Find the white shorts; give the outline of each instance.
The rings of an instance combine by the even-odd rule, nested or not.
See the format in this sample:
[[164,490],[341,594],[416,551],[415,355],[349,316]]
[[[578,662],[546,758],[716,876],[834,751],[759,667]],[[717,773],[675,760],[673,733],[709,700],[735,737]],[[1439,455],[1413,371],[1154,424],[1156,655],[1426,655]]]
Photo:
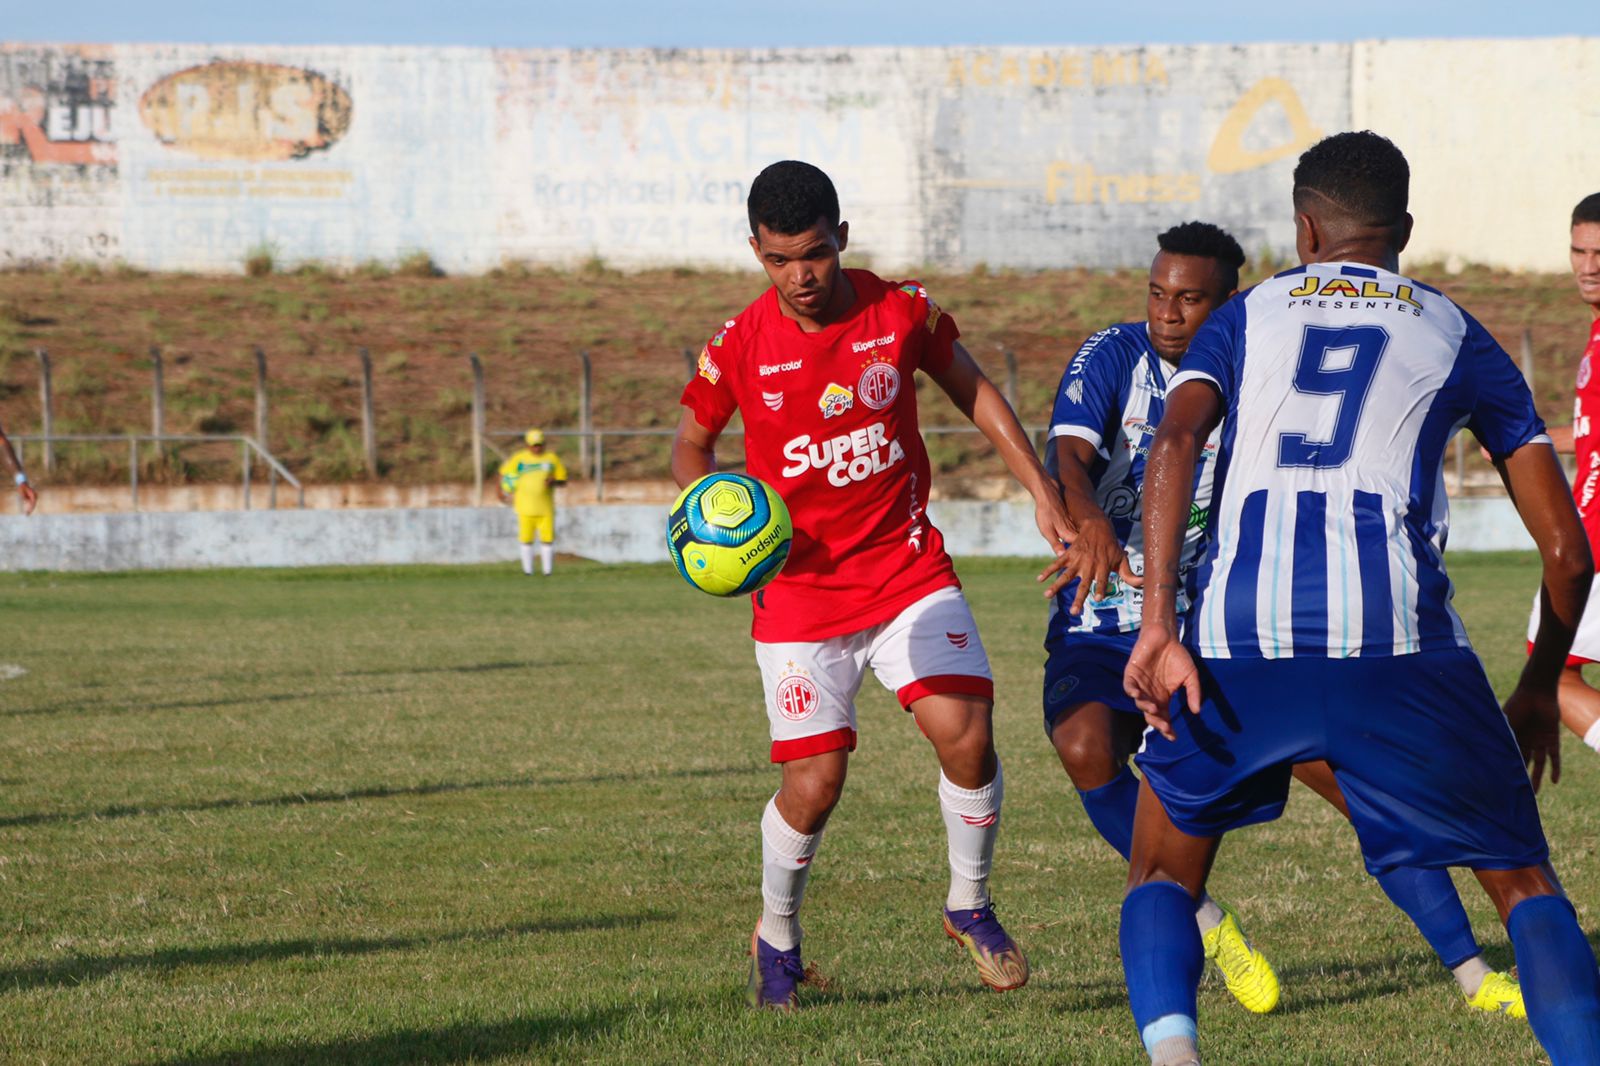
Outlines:
[[[1567,666],[1577,666],[1589,663],[1600,663],[1600,575],[1592,583],[1588,604],[1579,622],[1567,660]],[[1539,618],[1539,592],[1535,591],[1527,632],[1528,648],[1530,652],[1537,633]]]
[[891,619],[867,629],[817,642],[756,643],[756,658],[762,674],[772,740],[771,761],[781,763],[841,749],[856,749],[856,697],[868,666],[907,710],[914,701],[930,695],[959,694],[993,699],[992,673],[971,612],[959,588],[950,586],[923,597]]

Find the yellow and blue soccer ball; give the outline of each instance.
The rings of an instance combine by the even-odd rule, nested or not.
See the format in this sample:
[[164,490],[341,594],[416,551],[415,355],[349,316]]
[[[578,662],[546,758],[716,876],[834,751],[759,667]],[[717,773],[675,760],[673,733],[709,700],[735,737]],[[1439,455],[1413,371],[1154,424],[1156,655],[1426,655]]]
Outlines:
[[680,495],[668,515],[667,538],[669,553],[680,575],[695,588],[715,596],[746,595],[764,586],[779,572],[789,555],[793,530],[787,507],[776,491],[760,480],[742,474],[723,472],[707,475],[690,484]]

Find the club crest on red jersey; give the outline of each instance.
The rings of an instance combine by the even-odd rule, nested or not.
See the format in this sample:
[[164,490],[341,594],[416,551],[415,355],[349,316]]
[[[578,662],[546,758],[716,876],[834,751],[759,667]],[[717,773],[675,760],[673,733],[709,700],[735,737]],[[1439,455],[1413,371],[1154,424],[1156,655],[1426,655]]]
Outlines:
[[1576,387],[1581,389],[1587,386],[1591,379],[1592,372],[1590,358],[1586,353],[1582,358],[1578,368],[1576,382]]
[[831,418],[844,414],[853,407],[854,399],[854,392],[849,388],[831,382],[825,389],[818,402],[818,406],[825,418]]
[[900,375],[898,369],[890,363],[875,361],[867,364],[863,370],[857,385],[856,393],[865,405],[874,410],[881,410],[892,404],[898,396],[900,388]]
[[775,692],[775,703],[780,714],[786,719],[792,721],[802,721],[814,714],[820,703],[820,695],[814,683],[806,672],[790,665],[793,671],[781,679]]

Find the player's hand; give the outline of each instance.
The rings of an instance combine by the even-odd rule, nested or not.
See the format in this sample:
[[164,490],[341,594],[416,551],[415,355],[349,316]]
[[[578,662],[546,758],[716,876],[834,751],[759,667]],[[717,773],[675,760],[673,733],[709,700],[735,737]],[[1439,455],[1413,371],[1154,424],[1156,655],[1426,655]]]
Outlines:
[[1184,690],[1188,711],[1198,713],[1201,707],[1201,686],[1195,664],[1172,630],[1161,624],[1147,624],[1142,627],[1125,669],[1124,689],[1144,716],[1148,725],[1169,740],[1176,739],[1170,719],[1171,697],[1180,689]]
[[34,512],[37,502],[37,492],[29,482],[23,482],[17,487],[21,499],[23,514],[30,515]]
[[1534,792],[1538,791],[1548,763],[1551,784],[1559,783],[1561,730],[1559,704],[1555,693],[1532,690],[1519,685],[1505,702],[1503,709],[1528,769]]
[[1075,579],[1080,582],[1069,613],[1080,615],[1090,596],[1105,596],[1113,589],[1112,575],[1134,588],[1142,586],[1143,578],[1134,572],[1109,520],[1101,516],[1084,523],[1075,540],[1051,562],[1039,576],[1040,582],[1055,577],[1045,593],[1046,598],[1052,598]]
[[1039,532],[1057,555],[1078,538],[1079,532],[1069,516],[1061,497],[1059,485],[1050,480],[1050,490],[1043,491],[1035,496],[1036,514],[1036,524]]

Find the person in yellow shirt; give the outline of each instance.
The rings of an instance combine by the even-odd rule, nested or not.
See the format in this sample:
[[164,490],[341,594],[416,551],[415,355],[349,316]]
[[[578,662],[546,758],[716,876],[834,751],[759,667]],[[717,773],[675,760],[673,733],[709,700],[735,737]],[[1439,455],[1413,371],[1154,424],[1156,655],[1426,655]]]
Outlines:
[[543,430],[530,428],[525,435],[526,447],[513,454],[500,467],[499,495],[502,502],[512,502],[518,516],[520,549],[523,573],[533,575],[534,543],[537,534],[542,573],[547,576],[551,574],[553,562],[554,518],[554,489],[566,483],[567,472],[559,457],[545,450]]

